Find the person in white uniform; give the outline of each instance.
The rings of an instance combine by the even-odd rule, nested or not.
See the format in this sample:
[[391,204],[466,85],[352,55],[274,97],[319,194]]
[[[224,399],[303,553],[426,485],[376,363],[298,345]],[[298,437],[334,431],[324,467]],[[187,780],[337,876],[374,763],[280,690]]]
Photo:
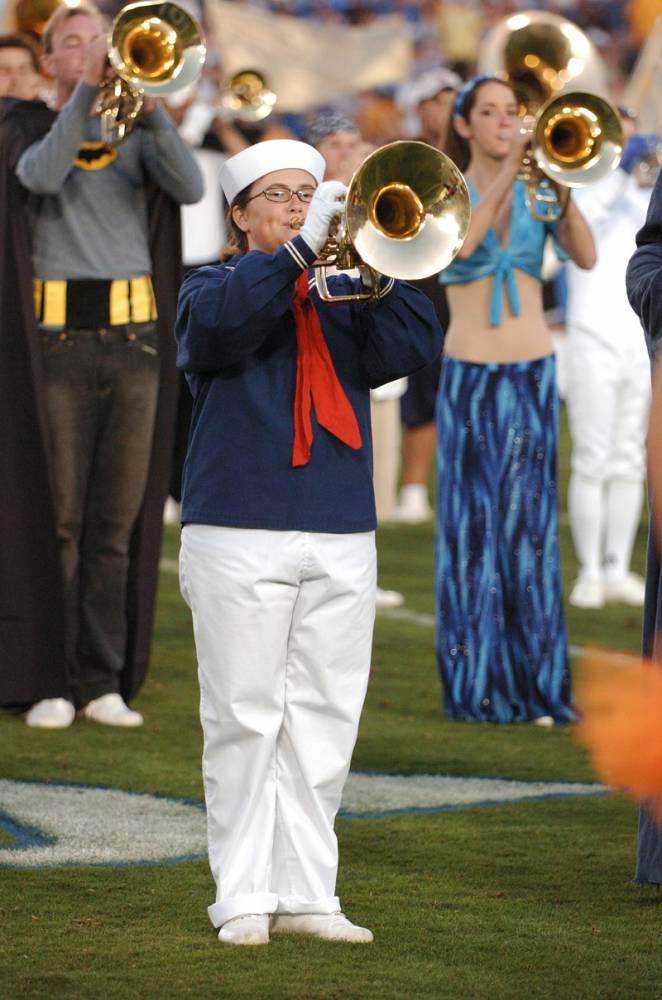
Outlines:
[[641,155],[655,149],[655,137],[634,136],[630,139],[619,168],[597,182],[572,193],[592,229],[598,251],[597,265],[591,270],[581,270],[571,263],[567,264],[566,359],[566,402],[572,445],[568,503],[571,531],[580,570],[568,600],[578,608],[601,608],[605,602],[621,602],[635,606],[644,605],[644,580],[630,569],[632,552],[642,508],[645,467],[645,442],[650,396],[650,365],[641,324],[627,301],[624,276],[626,267],[635,247],[635,235],[644,223],[654,176],[642,168],[649,160]]
[[[348,921],[336,895],[338,853],[334,822],[350,763],[369,674],[376,589],[375,510],[371,464],[370,389],[426,365],[440,349],[442,333],[427,297],[404,282],[383,279],[378,302],[326,305],[316,295],[311,267],[327,239],[331,223],[342,210],[346,189],[340,181],[321,183],[326,161],[311,145],[290,140],[271,140],[254,145],[226,161],[220,177],[228,205],[229,242],[220,265],[192,270],[182,284],[176,328],[179,368],[185,372],[195,401],[184,475],[180,572],[182,593],[191,608],[199,669],[204,746],[203,763],[210,863],[216,886],[216,900],[207,910],[223,944],[264,945],[274,933],[302,933],[336,941],[371,942],[373,933]],[[339,272],[327,278],[332,294],[356,294],[361,280]]]

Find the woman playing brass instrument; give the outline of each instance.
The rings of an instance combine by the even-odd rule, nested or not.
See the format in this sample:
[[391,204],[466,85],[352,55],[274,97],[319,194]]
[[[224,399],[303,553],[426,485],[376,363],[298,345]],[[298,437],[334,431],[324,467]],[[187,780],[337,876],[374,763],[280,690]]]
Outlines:
[[[335,887],[338,856],[333,826],[354,745],[370,665],[376,579],[369,389],[427,364],[441,348],[441,330],[426,296],[404,283],[392,280],[377,303],[326,304],[316,294],[310,268],[325,244],[346,192],[340,181],[320,183],[326,163],[312,146],[291,140],[273,140],[253,145],[225,162],[220,179],[228,202],[231,239],[220,266],[200,268],[187,276],[182,287],[177,325],[178,365],[185,372],[194,398],[192,429],[184,473],[181,589],[192,610],[200,679],[210,863],[218,892],[209,914],[222,942],[235,945],[267,944],[270,933],[288,932],[359,943],[372,941],[371,931],[354,925],[341,913]],[[341,274],[328,276],[330,290],[357,292],[360,280]]]
[[437,402],[438,440],[438,536],[436,562],[437,652],[447,715],[457,720],[502,722],[537,721],[544,725],[573,719],[557,534],[556,461],[558,404],[552,344],[541,303],[541,269],[545,239],[552,234],[560,250],[582,267],[590,268],[596,259],[593,241],[585,221],[571,201],[562,222],[554,224],[534,220],[525,207],[524,185],[517,178],[528,137],[521,132],[518,103],[511,86],[496,78],[478,77],[467,84],[457,95],[447,151],[465,173],[472,200],[472,217],[468,235],[455,261],[440,276],[447,289],[451,316]]

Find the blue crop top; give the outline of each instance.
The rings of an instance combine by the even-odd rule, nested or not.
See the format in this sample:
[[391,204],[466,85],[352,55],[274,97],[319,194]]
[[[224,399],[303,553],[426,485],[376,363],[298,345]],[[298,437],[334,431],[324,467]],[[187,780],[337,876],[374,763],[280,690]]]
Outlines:
[[[520,303],[514,269],[519,269],[538,279],[542,278],[543,251],[546,238],[554,233],[558,224],[538,221],[531,216],[525,204],[525,185],[521,180],[513,183],[513,196],[509,243],[507,247],[501,247],[495,228],[490,228],[470,258],[462,259],[458,257],[440,273],[439,280],[444,285],[469,283],[493,274],[494,278],[490,309],[490,326],[500,326],[503,308],[503,289],[505,285],[512,316],[520,316]],[[471,181],[466,179],[472,205],[476,205],[481,199]],[[557,255],[564,261],[568,257],[556,243]]]

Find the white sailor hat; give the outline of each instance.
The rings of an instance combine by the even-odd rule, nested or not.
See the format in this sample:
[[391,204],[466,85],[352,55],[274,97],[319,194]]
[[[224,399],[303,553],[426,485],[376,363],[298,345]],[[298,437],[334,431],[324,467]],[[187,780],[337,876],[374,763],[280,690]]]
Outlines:
[[223,164],[220,175],[220,182],[228,204],[232,203],[237,194],[263,176],[273,171],[284,169],[301,169],[311,174],[317,182],[321,181],[324,175],[326,164],[322,155],[313,147],[304,142],[286,139],[278,139],[259,142],[234,155]]

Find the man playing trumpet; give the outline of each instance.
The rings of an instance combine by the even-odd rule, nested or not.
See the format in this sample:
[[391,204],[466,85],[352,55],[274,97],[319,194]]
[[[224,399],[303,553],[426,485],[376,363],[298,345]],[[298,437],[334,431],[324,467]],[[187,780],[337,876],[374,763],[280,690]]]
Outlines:
[[[153,284],[169,286],[170,300],[176,294],[179,250],[178,204],[196,202],[202,195],[202,178],[192,155],[162,108],[146,97],[137,126],[120,146],[100,142],[100,122],[95,110],[99,87],[107,73],[108,43],[103,19],[94,6],[83,4],[75,8],[59,7],[44,31],[43,69],[55,80],[54,115],[39,104],[40,129],[26,113],[25,122],[32,132],[15,168],[29,216],[34,302],[38,332],[36,371],[43,371],[43,386],[36,386],[36,409],[45,416],[45,452],[51,468],[52,495],[41,496],[42,520],[53,516],[60,580],[48,603],[61,610],[63,633],[53,627],[53,647],[48,652],[40,684],[17,691],[12,701],[35,702],[26,717],[27,725],[59,729],[72,723],[77,707],[89,719],[110,725],[137,726],[144,720],[124,702],[135,692],[146,664],[158,558],[158,537],[148,518],[160,516],[167,485],[167,464],[153,448],[153,438],[169,454],[168,425],[164,409],[177,382],[167,363],[170,334],[167,298],[157,303]],[[137,582],[129,591],[130,541],[142,507],[143,513],[131,577]],[[157,274],[152,232],[170,272]],[[40,454],[22,456],[37,465]]]

